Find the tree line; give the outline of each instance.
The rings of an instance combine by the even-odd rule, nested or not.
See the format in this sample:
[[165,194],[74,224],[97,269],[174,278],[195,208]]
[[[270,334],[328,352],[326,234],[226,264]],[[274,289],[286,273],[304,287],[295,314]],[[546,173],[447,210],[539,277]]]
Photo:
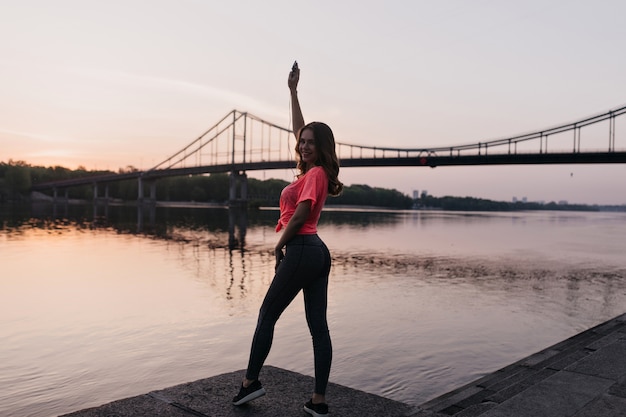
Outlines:
[[[114,173],[110,171],[88,171],[83,167],[73,170],[58,166],[52,167],[32,166],[22,161],[0,162],[0,201],[15,201],[28,199],[31,187],[41,183]],[[171,177],[160,179],[156,184],[156,198],[160,201],[186,201],[220,203],[226,203],[229,198],[230,181],[229,174],[215,174],[180,177]],[[413,205],[413,199],[394,189],[377,188],[364,185],[345,186],[341,196],[327,199],[327,204],[373,206],[403,209],[410,209]],[[281,190],[290,183],[277,179],[260,180],[248,177],[248,199],[250,205],[278,205]],[[138,194],[138,184],[136,180],[115,181],[108,185],[108,194],[110,198],[128,201],[136,201]],[[68,188],[68,198],[73,199],[91,200],[93,196],[93,188],[88,185]],[[124,169],[119,169],[118,173],[137,171],[131,166]]]
[[[475,211],[553,210],[602,211],[626,211],[626,206],[600,206],[594,205],[523,202],[507,202],[468,197],[456,197],[450,196],[438,197],[427,195],[414,199],[394,189],[380,188],[357,184],[345,186],[341,196],[328,198],[327,205],[366,206],[399,209],[429,209]],[[28,200],[32,186],[40,183],[115,173],[111,171],[88,170],[83,167],[73,170],[58,166],[50,167],[32,166],[22,161],[10,161],[8,163],[0,162],[0,202]],[[218,174],[163,178],[158,181],[156,187],[156,198],[160,201],[185,201],[206,202],[222,204],[227,202],[229,198],[230,179],[228,174]],[[250,206],[278,206],[280,194],[288,182],[278,179],[260,180],[248,177],[248,202]],[[128,180],[109,183],[109,198],[127,201],[136,201],[138,194],[138,184],[136,180]],[[68,199],[88,200],[93,199],[93,188],[89,185],[68,188]],[[130,166],[117,172],[120,173],[138,171],[135,167]]]
[[[578,204],[558,204],[554,202],[545,203],[531,202],[512,202],[496,201],[471,197],[458,197],[446,196],[442,197],[426,196],[422,196],[416,203],[416,208],[427,209],[433,209],[455,211],[508,211],[531,210],[560,210],[583,211],[599,211],[604,207]],[[603,208],[608,209],[608,206]]]

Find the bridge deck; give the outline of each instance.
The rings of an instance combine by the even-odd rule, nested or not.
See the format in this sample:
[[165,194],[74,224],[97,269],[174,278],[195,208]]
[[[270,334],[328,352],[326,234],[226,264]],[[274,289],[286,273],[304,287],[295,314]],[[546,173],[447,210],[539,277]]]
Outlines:
[[[406,157],[354,158],[340,160],[342,168],[359,167],[427,167],[450,166],[487,165],[544,164],[605,164],[626,163],[626,152],[583,152],[579,153],[562,153],[500,154],[446,156],[430,155]],[[135,180],[141,178],[147,181],[151,181],[170,176],[183,176],[216,173],[262,170],[285,169],[295,169],[295,162],[290,161],[272,161],[200,166],[149,171],[140,171],[129,173],[93,176],[36,184],[31,187],[32,191],[39,191],[100,183],[106,183],[125,180]]]

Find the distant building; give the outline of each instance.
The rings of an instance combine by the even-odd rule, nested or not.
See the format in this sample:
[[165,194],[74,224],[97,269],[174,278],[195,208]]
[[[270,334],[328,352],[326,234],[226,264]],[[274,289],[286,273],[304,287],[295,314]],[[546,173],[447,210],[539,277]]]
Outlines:
[[413,198],[414,200],[419,199],[419,192],[418,190],[414,190],[413,193]]
[[568,205],[568,201],[566,200],[560,200],[558,203],[558,205]]
[[421,193],[421,198],[424,198],[428,196],[427,190],[423,190]]
[[513,203],[517,203],[517,198],[518,197],[514,196],[513,195],[512,200]]

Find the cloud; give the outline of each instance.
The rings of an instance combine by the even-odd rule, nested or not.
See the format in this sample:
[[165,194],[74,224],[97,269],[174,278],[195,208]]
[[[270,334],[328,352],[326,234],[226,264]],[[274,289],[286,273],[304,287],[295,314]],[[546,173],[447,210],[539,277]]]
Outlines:
[[168,78],[150,75],[132,73],[116,70],[89,68],[69,67],[65,69],[72,74],[105,82],[135,88],[140,87],[150,91],[160,91],[197,96],[228,103],[233,106],[247,106],[237,110],[246,111],[249,107],[253,111],[261,111],[265,114],[269,114],[273,116],[284,117],[285,109],[278,109],[268,103],[242,93],[213,86],[191,82],[184,80]]
[[35,139],[35,140],[49,143],[53,143],[62,141],[66,142],[68,141],[67,137],[62,139],[57,137],[36,133],[20,131],[2,128],[0,126],[0,133],[5,135],[21,137],[22,138]]
[[27,154],[28,158],[39,159],[44,158],[48,159],[71,158],[77,158],[82,157],[86,154],[83,152],[78,152],[74,149],[46,149],[44,150],[34,151]]

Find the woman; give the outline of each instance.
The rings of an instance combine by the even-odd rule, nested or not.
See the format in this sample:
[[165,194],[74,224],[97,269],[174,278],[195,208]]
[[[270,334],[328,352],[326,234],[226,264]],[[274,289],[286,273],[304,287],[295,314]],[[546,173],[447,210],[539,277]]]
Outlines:
[[280,201],[280,216],[276,230],[284,229],[275,249],[276,273],[260,309],[257,325],[253,339],[247,371],[238,395],[233,398],[233,405],[240,405],[264,395],[265,391],[258,379],[262,366],[270,351],[275,325],[281,314],[302,289],[304,295],[306,318],[313,341],[315,376],[315,388],[312,398],[303,406],[306,412],[316,417],[328,415],[328,407],[324,398],[329,376],[332,358],[332,347],[326,319],[328,279],[331,263],[330,254],[325,244],[317,235],[317,224],[327,195],[337,196],[344,186],[338,179],[339,165],[335,150],[334,136],[330,128],[324,123],[314,122],[305,125],[297,94],[299,68],[295,63],[288,77],[288,84],[291,94],[292,114],[297,143],[295,148],[297,165],[300,174],[296,180],[282,191]]

